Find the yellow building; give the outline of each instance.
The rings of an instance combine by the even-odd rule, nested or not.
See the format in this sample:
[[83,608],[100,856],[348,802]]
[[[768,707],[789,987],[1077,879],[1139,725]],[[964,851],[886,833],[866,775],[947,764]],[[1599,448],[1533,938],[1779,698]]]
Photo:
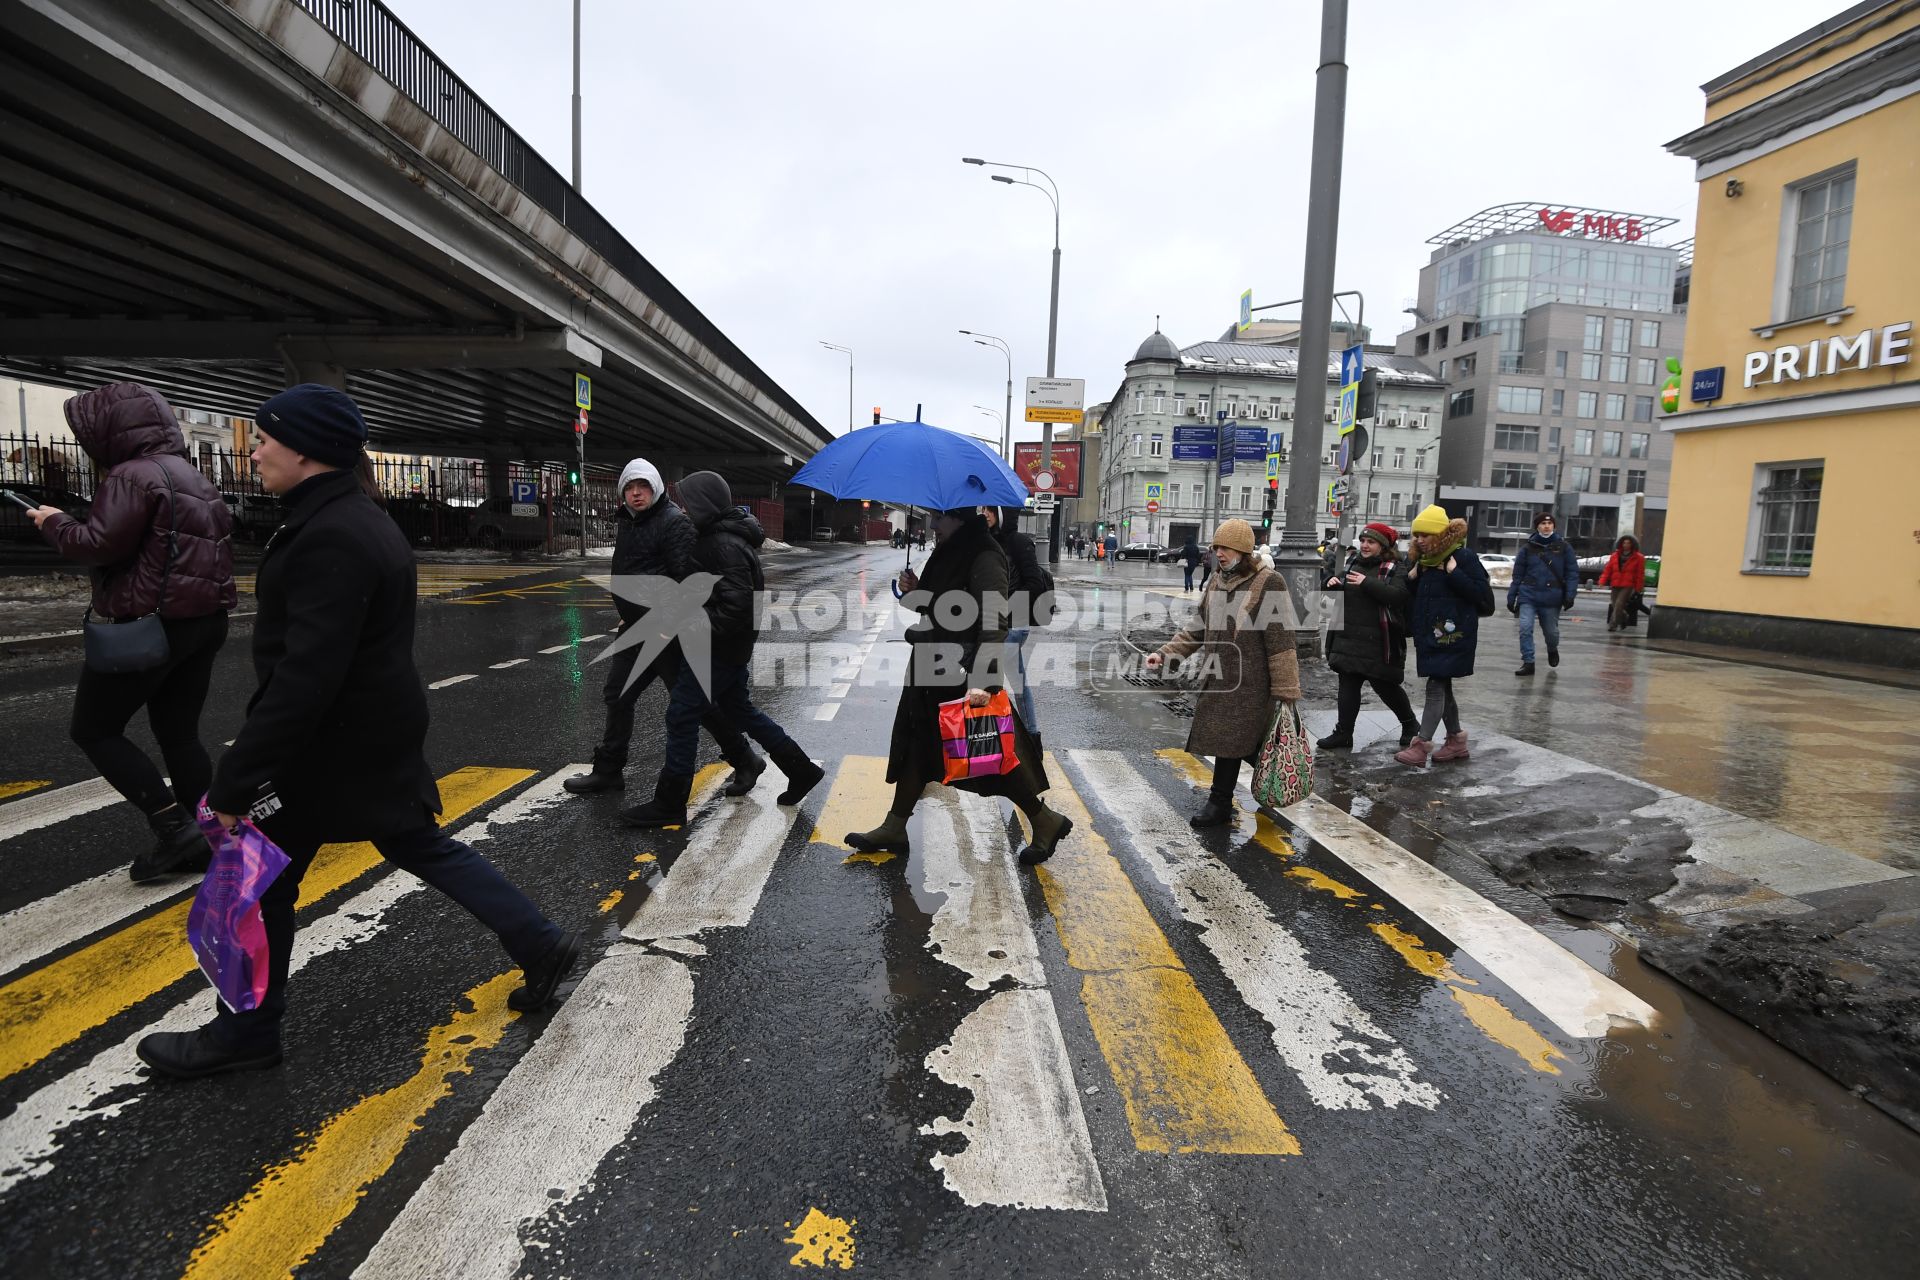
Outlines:
[[1663,420],[1675,444],[1658,604],[1649,634],[1920,669],[1920,371],[1913,325],[1920,312],[1920,4],[1879,0],[1854,6],[1705,85],[1706,124],[1667,146],[1697,163],[1699,210],[1679,412]]

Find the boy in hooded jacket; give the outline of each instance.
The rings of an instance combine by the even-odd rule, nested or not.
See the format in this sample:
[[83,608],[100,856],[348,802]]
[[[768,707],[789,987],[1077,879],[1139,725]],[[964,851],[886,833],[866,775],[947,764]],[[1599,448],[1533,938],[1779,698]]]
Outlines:
[[[681,582],[692,572],[696,534],[690,518],[667,494],[662,475],[647,459],[633,458],[619,476],[620,505],[616,515],[616,535],[612,567],[613,577],[661,577]],[[656,679],[670,692],[684,664],[679,644],[669,642],[644,670],[634,672],[641,646],[622,647],[612,652],[603,689],[606,716],[602,739],[594,752],[591,771],[568,778],[562,786],[574,795],[622,790],[637,702]],[[725,794],[747,795],[766,766],[738,729],[711,707],[699,718],[735,771]],[[617,634],[623,635],[643,620],[649,608],[615,591],[612,598],[622,620]]]
[[766,539],[758,522],[733,503],[728,483],[717,473],[702,470],[680,481],[679,491],[696,538],[691,557],[694,571],[715,577],[703,608],[709,661],[704,663],[697,647],[687,654],[675,681],[667,713],[665,758],[652,800],[622,812],[624,823],[647,829],[686,824],[700,723],[717,708],[726,722],[743,730],[766,749],[789,783],[777,800],[782,805],[795,805],[824,778],[824,771],[780,726],[752,703],[749,688],[750,665],[757,636],[755,596],[765,585],[758,549]]

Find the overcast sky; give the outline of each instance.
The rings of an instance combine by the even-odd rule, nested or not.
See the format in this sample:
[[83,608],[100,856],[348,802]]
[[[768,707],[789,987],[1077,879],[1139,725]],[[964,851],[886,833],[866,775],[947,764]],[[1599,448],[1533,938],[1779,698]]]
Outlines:
[[[742,0],[706,5],[583,0],[584,194],[771,377],[837,433],[847,422],[846,361],[820,340],[855,349],[855,420],[884,411],[995,437],[1007,373],[1002,357],[956,334],[962,327],[1000,335],[1014,348],[1016,438],[1038,438],[1018,420],[1023,378],[1044,373],[1053,209],[1041,192],[993,183],[962,155],[1039,165],[1060,184],[1063,258],[1057,374],[1087,378],[1089,404],[1112,395],[1134,350],[1156,321],[1181,345],[1219,337],[1248,286],[1257,304],[1300,295],[1320,5],[1307,0],[909,2]],[[1660,6],[1502,0],[1355,0],[1352,6],[1338,287],[1364,291],[1376,342],[1404,329],[1429,236],[1488,205],[1535,200],[1681,218],[1663,240],[1689,236],[1696,191],[1688,164],[1662,146],[1702,121],[1700,85],[1839,10],[1761,0],[1680,0]],[[404,21],[563,173],[570,156],[570,4],[565,0],[387,0]]]

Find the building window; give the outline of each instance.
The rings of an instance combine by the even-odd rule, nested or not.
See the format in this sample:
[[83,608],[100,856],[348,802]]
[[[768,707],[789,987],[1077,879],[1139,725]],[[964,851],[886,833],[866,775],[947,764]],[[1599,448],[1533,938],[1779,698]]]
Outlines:
[[1796,202],[1790,290],[1786,318],[1795,319],[1837,310],[1842,307],[1849,249],[1855,173],[1851,163],[1841,171],[1803,183],[1793,192]]
[[[1396,470],[1404,470],[1406,462],[1406,450],[1403,446],[1394,449],[1393,466]],[[1376,451],[1375,457],[1377,466],[1381,451]]]
[[1177,509],[1180,505],[1180,496],[1181,484],[1170,482],[1167,487],[1167,505],[1169,509]]
[[1438,378],[1445,382],[1448,378],[1449,359],[1444,358],[1439,361],[1438,368]]
[[1581,390],[1578,394],[1577,417],[1584,419],[1592,419],[1597,417],[1598,409],[1598,393]]
[[1591,381],[1600,381],[1601,367],[1601,356],[1596,353],[1587,353],[1582,355],[1581,372],[1580,376],[1582,380]]
[[1608,357],[1608,369],[1607,380],[1616,383],[1624,383],[1628,381],[1629,357],[1616,355]]
[[1752,561],[1753,569],[1805,573],[1810,571],[1824,469],[1823,462],[1803,465],[1759,467],[1755,517],[1757,536]]
[[1570,490],[1576,492],[1585,492],[1590,488],[1591,480],[1591,467],[1575,465],[1568,468]]
[[1605,415],[1608,420],[1621,421],[1625,419],[1626,397],[1622,394],[1611,393],[1606,395],[1606,411]]
[[1492,466],[1490,474],[1490,483],[1493,488],[1521,488],[1530,489],[1534,487],[1537,469],[1534,465],[1512,462],[1495,462]]
[[1565,376],[1568,369],[1568,352],[1564,350],[1555,350],[1555,373],[1560,376]]
[[1631,319],[1624,317],[1614,317],[1611,323],[1610,351],[1617,354],[1624,354],[1630,351],[1633,323]]
[[1541,388],[1503,385],[1498,388],[1497,404],[1500,412],[1539,414],[1541,410],[1542,394]]
[[1573,452],[1580,455],[1592,455],[1594,446],[1595,432],[1591,429],[1577,429],[1574,434]]
[[1634,399],[1634,421],[1650,423],[1653,419],[1653,396],[1636,395]]
[[1198,400],[1198,414],[1202,417],[1209,417],[1211,413],[1211,399],[1210,395],[1201,395]]
[[1383,465],[1385,452],[1384,448],[1374,448],[1371,453],[1370,466],[1374,469],[1378,469]]
[[1564,414],[1565,390],[1557,387],[1551,394],[1551,411],[1553,415],[1560,416]]
[[1604,431],[1601,438],[1602,445],[1601,456],[1617,458],[1621,456],[1622,440],[1622,433],[1618,431]]
[[1602,350],[1605,318],[1600,316],[1584,316],[1582,350],[1596,352]]
[[1251,509],[1252,499],[1252,489],[1248,486],[1242,486],[1240,489],[1240,510],[1247,511]]
[[1145,401],[1146,393],[1144,390],[1136,391],[1135,413],[1143,413],[1145,410]]
[[1377,491],[1373,491],[1369,489],[1367,501],[1367,514],[1371,516],[1379,514],[1379,507],[1380,495]]
[[1650,458],[1650,433],[1632,433],[1629,443],[1629,451],[1628,456],[1632,458]]
[[1165,413],[1165,399],[1164,392],[1155,392],[1153,411],[1156,413]]
[[1426,448],[1415,450],[1413,457],[1413,468],[1416,472],[1424,469],[1424,459],[1428,451]]
[[1425,334],[1416,335],[1414,343],[1414,355],[1419,356],[1426,356],[1429,351],[1429,336]]
[[1643,469],[1629,469],[1627,472],[1626,493],[1644,493],[1647,472]]
[[1562,435],[1561,427],[1552,427],[1549,432],[1548,450],[1557,452],[1561,449]]
[[1435,350],[1447,349],[1448,345],[1448,327],[1442,326],[1434,333],[1435,341]]
[[1185,408],[1185,393],[1181,392],[1177,392],[1173,393],[1174,404],[1173,411],[1176,416],[1182,415]]
[[1619,492],[1620,472],[1615,468],[1602,468],[1599,472],[1599,481],[1598,492],[1608,494]]
[[1448,404],[1448,417],[1453,418],[1471,415],[1474,411],[1474,392],[1471,388],[1450,394]]
[[1149,456],[1155,458],[1164,457],[1164,438],[1162,434],[1156,433],[1150,436],[1149,449]]
[[1635,382],[1644,385],[1654,385],[1656,381],[1656,374],[1657,362],[1650,358],[1637,358],[1635,362]]
[[1660,322],[1651,320],[1640,320],[1639,325],[1639,346],[1644,347],[1658,347],[1660,340]]
[[1496,426],[1494,447],[1498,450],[1538,453],[1539,449],[1539,428],[1535,426],[1526,426],[1501,424]]
[[1456,376],[1463,379],[1474,375],[1477,369],[1477,357],[1470,354],[1456,358]]
[[1545,485],[1549,488],[1553,488],[1557,482],[1558,464],[1554,464],[1550,463],[1545,466]]
[[1131,453],[1133,457],[1138,458],[1141,456],[1142,448],[1142,435],[1134,432],[1131,436]]

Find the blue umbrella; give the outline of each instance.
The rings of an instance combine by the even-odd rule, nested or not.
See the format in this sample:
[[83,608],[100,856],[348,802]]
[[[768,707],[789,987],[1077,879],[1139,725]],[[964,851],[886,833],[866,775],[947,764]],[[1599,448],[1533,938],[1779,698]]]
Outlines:
[[973,506],[1025,506],[1028,488],[996,452],[972,437],[916,421],[884,424],[855,429],[824,447],[794,475],[791,482],[841,498],[858,498],[940,510]]

